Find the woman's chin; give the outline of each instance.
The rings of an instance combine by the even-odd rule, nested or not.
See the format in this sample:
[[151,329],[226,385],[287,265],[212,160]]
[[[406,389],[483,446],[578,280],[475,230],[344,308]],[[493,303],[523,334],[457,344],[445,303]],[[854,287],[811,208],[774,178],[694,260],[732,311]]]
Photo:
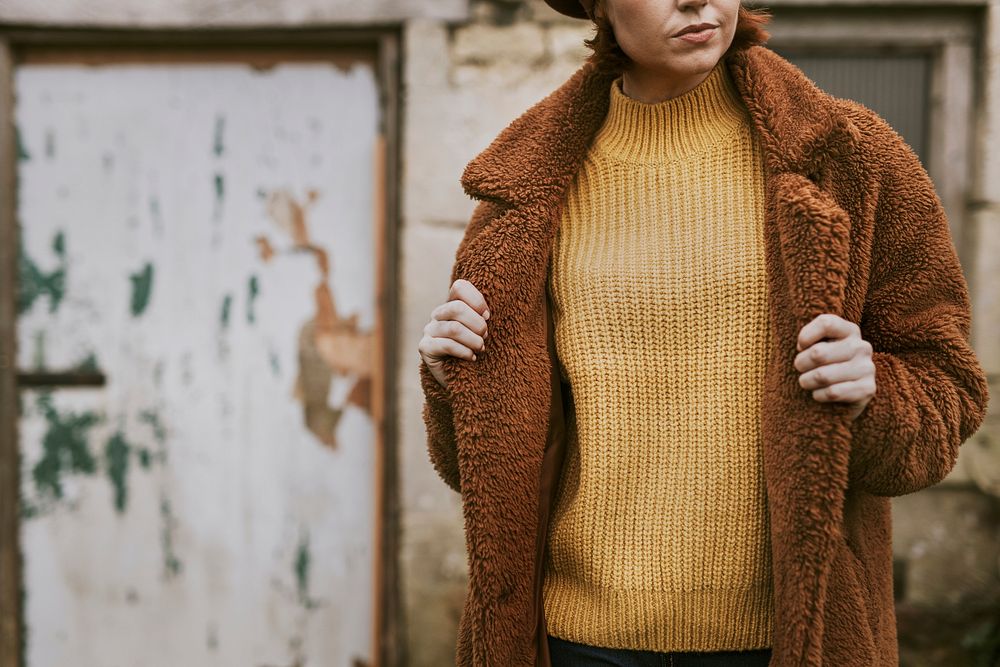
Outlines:
[[659,60],[651,63],[642,68],[648,71],[662,72],[663,76],[686,78],[708,73],[712,70],[722,56],[716,49],[681,54],[673,53],[665,56]]

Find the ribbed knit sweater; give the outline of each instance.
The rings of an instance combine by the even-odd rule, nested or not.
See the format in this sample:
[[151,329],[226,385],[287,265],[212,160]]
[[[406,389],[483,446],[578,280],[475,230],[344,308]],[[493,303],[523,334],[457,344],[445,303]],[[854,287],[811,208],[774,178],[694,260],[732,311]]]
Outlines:
[[610,89],[610,110],[567,194],[549,273],[559,370],[573,390],[575,417],[548,535],[543,592],[548,633],[557,637],[599,646],[664,651],[722,651],[769,647],[772,639],[772,580],[759,418],[768,339],[763,230],[764,202],[762,155],[750,131],[749,118],[721,61],[704,81],[684,95],[651,105],[625,96],[618,78]]

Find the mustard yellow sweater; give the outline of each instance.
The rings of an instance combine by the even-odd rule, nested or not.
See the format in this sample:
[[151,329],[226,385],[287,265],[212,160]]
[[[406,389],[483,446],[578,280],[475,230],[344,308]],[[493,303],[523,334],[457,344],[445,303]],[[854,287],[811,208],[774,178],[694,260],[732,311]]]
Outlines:
[[599,646],[664,651],[717,651],[770,647],[773,615],[770,552],[759,421],[768,339],[763,230],[764,200],[761,152],[750,132],[749,118],[721,62],[699,86],[681,96],[653,105],[624,96],[619,78],[611,87],[609,113],[567,195],[549,274],[560,373],[571,385],[577,411],[549,532],[543,593],[548,633],[561,638]]

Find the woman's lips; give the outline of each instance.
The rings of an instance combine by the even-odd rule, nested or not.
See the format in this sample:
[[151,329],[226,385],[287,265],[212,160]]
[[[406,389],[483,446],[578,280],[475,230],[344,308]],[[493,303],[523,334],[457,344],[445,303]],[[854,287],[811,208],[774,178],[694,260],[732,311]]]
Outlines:
[[717,29],[716,27],[709,27],[699,30],[700,31],[688,32],[678,36],[678,38],[691,43],[702,43],[710,39],[715,33]]

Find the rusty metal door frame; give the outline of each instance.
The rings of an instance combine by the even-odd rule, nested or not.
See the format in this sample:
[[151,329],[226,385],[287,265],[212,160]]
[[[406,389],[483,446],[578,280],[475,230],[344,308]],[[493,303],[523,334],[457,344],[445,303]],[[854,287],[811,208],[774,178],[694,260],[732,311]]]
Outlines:
[[16,281],[18,261],[16,235],[16,141],[13,120],[13,56],[9,41],[0,37],[0,667],[18,667],[21,649],[20,603],[21,599],[21,572],[19,536],[19,461],[17,438],[18,402],[16,368]]
[[376,524],[373,528],[376,554],[372,651],[374,666],[404,665],[397,563],[399,524],[395,385],[398,264],[401,38],[401,26],[358,28],[152,30],[15,27],[0,25],[0,667],[23,667],[24,641],[20,531],[20,462],[18,441],[19,389],[28,386],[59,386],[100,383],[101,378],[81,378],[65,373],[41,374],[17,372],[16,328],[18,267],[17,180],[17,143],[14,116],[14,74],[18,65],[27,62],[238,62],[262,65],[298,60],[341,61],[362,56],[376,63],[381,113],[375,180],[375,240],[377,268],[375,344],[372,415],[376,428]]

